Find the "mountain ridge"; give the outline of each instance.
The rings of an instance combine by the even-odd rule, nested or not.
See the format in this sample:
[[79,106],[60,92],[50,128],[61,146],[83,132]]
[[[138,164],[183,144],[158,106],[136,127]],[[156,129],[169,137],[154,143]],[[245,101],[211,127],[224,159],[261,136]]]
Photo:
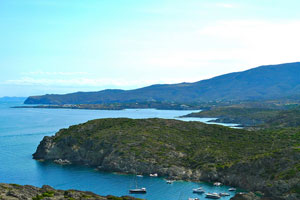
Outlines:
[[109,89],[96,92],[79,92],[61,95],[51,94],[29,97],[25,100],[24,104],[92,104],[115,103],[149,102],[153,101],[168,102],[180,102],[184,103],[197,102],[220,101],[261,100],[259,99],[277,98],[300,94],[300,62],[275,65],[265,65],[240,72],[234,72],[218,76],[213,78],[191,83],[184,82],[175,84],[157,84],[131,90]]

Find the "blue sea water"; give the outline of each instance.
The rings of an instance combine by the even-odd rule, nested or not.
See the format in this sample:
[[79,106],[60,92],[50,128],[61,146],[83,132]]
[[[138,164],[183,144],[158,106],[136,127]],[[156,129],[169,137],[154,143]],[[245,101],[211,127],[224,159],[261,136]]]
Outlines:
[[[37,109],[31,108],[21,109],[9,108],[13,106],[21,105],[22,102],[0,102],[0,182],[4,183],[31,184],[29,185],[41,186],[46,184],[58,189],[76,189],[80,190],[91,191],[100,195],[117,195],[115,196],[129,195],[127,191],[135,185],[135,177],[132,175],[123,175],[100,172],[90,168],[75,166],[62,166],[51,163],[39,162],[32,159],[32,156],[43,137],[52,135],[60,129],[69,127],[71,125],[85,122],[92,119],[124,117],[133,118],[149,118],[156,117],[172,119],[189,113],[193,111],[172,111],[149,109],[132,109],[117,111],[89,110],[59,109]],[[147,194],[132,195],[137,197],[149,200],[185,200],[191,197],[197,197],[203,200],[205,195],[192,194],[192,188],[203,187],[206,192],[229,192],[227,186],[215,187],[209,184],[179,181],[167,185],[163,178],[144,177],[142,178],[137,178],[139,186],[147,187]],[[188,120],[207,121],[210,119],[187,119],[181,118],[181,120]],[[225,200],[231,199],[230,197],[221,197]],[[231,195],[235,194],[229,191]]]

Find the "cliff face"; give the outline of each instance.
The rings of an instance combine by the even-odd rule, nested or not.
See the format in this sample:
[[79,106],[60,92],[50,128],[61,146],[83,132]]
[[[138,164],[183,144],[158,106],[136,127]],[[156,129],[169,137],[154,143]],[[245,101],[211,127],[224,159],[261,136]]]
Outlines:
[[22,186],[23,185],[13,184],[8,184],[0,183],[0,199],[7,200],[40,200],[44,199],[51,200],[57,200],[66,199],[73,200],[77,199],[84,200],[116,200],[114,199],[123,200],[139,200],[139,199],[131,197],[123,197],[105,196],[107,197],[97,195],[91,192],[87,192],[75,190],[56,190],[53,188],[49,186],[45,185],[41,188],[36,187],[28,185]]
[[152,119],[139,120],[125,119],[103,119],[92,121],[65,129],[60,130],[55,136],[44,138],[33,155],[34,159],[54,161],[60,164],[73,164],[88,165],[102,170],[114,172],[147,174],[154,173],[172,178],[200,181],[220,181],[226,184],[239,187],[253,191],[261,191],[266,196],[275,197],[279,199],[299,199],[300,189],[300,155],[299,142],[300,131],[296,129],[281,130],[277,132],[265,131],[250,131],[234,129],[195,122],[185,122],[174,120]]

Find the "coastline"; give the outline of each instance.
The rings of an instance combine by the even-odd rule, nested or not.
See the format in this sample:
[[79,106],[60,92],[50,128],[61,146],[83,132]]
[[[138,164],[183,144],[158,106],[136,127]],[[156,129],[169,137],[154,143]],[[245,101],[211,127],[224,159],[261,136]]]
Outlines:
[[[35,160],[43,159],[61,164],[85,165],[105,172],[119,172],[127,174],[139,174],[146,175],[152,173],[157,173],[161,176],[170,179],[179,180],[212,182],[220,182],[226,185],[237,187],[253,192],[260,191],[266,197],[273,197],[293,200],[297,198],[296,190],[298,178],[289,176],[290,171],[297,167],[297,162],[300,158],[300,150],[295,147],[284,147],[285,143],[282,139],[278,140],[278,149],[268,149],[264,140],[270,138],[269,133],[230,129],[225,127],[204,124],[197,122],[183,122],[175,120],[152,119],[140,120],[124,119],[103,119],[90,121],[84,124],[72,126],[68,129],[62,129],[54,136],[44,138],[33,156]],[[189,150],[184,151],[178,150],[187,146],[193,147],[192,142],[199,143],[188,138],[184,139],[186,134],[193,138],[198,135],[197,131],[193,133],[188,131],[196,129],[202,130],[203,139],[208,137],[208,133],[216,136],[210,135],[212,142],[206,141],[211,145],[216,142],[216,137],[224,136],[229,138],[217,139],[224,142],[224,147],[229,148],[226,143],[231,143],[233,150],[228,152],[228,161],[223,153],[210,158],[206,155],[212,151],[199,152],[199,161],[190,160]],[[243,145],[239,148],[234,146],[242,142],[241,136],[253,138],[246,142],[250,149],[248,151]],[[199,167],[191,167],[205,159],[214,159]],[[245,151],[245,155],[241,152],[237,153],[237,158],[232,159],[230,155],[236,151]],[[212,148],[215,153],[222,150],[218,145]],[[255,149],[256,153],[245,158],[244,156]],[[292,144],[292,139],[285,142]],[[281,133],[276,133],[281,139]],[[147,140],[154,137],[153,141]],[[156,132],[152,128],[156,126]],[[167,139],[158,138],[163,136]],[[236,141],[232,143],[234,137]],[[257,141],[252,141],[256,137]],[[283,193],[277,192],[283,190]],[[293,172],[297,175],[297,171]]]
[[73,200],[77,199],[86,200],[143,200],[141,199],[128,196],[116,197],[111,195],[105,196],[101,196],[91,192],[87,191],[82,191],[70,189],[68,190],[57,190],[48,185],[43,185],[41,188],[29,185],[10,184],[0,183],[0,199],[11,199],[34,200],[43,200],[41,199],[56,200],[64,199]]
[[114,110],[135,109],[148,109],[169,110],[202,110],[204,105],[195,105],[176,103],[166,103],[148,102],[142,103],[122,103],[100,104],[54,104],[28,105],[14,106],[10,108],[35,108],[56,109],[77,109],[96,110]]

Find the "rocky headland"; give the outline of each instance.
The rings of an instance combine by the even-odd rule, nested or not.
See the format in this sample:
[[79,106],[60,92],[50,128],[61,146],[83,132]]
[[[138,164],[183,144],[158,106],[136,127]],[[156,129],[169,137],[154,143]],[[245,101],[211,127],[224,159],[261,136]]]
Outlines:
[[72,164],[85,165],[105,171],[148,175],[152,172],[169,178],[176,179],[213,182],[219,181],[227,185],[238,187],[261,194],[263,198],[295,200],[300,198],[300,128],[291,128],[276,130],[266,130],[252,131],[237,129],[233,129],[221,126],[204,124],[199,122],[185,122],[176,120],[156,119],[132,119],[120,118],[118,119],[105,119],[93,120],[83,124],[72,126],[67,129],[63,129],[51,137],[44,137],[33,156],[34,159],[45,161],[53,161],[60,164]]
[[30,185],[24,185],[26,186],[15,184],[8,184],[0,183],[0,200],[56,200],[142,200],[127,196],[120,197],[110,196],[100,196],[95,194],[91,192],[74,190],[57,190],[45,184],[42,188],[35,187]]
[[244,127],[249,128],[264,129],[269,128],[275,129],[289,127],[300,127],[300,108],[297,104],[293,107],[288,105],[284,106],[279,106],[275,108],[257,107],[245,107],[248,105],[233,105],[227,106],[213,107],[207,110],[200,112],[192,113],[182,117],[216,118],[211,122],[226,123],[232,123],[239,124]]

